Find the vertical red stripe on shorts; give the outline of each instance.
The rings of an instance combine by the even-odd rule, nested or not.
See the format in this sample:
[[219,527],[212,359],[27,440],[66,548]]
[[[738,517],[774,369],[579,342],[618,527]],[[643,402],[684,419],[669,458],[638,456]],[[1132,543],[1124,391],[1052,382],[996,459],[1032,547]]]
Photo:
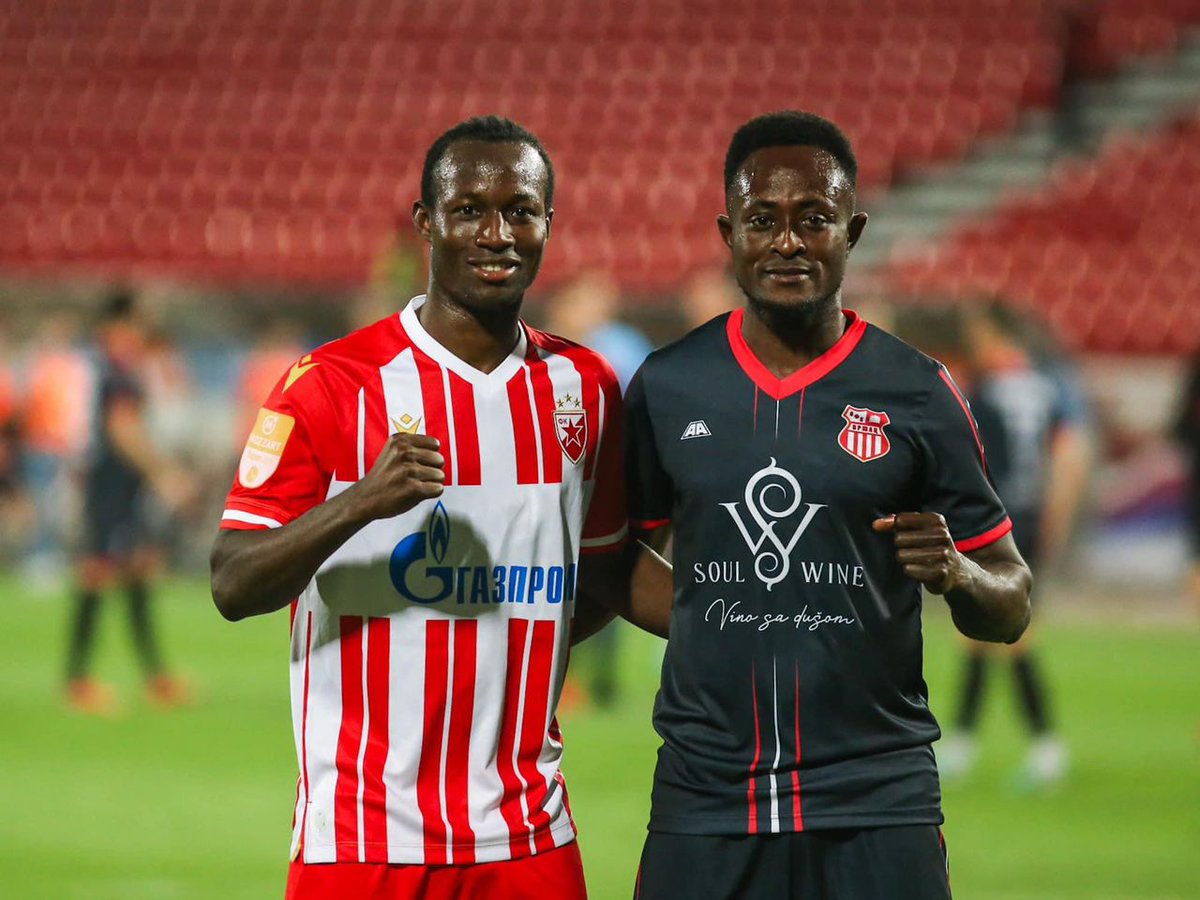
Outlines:
[[390,425],[387,418],[386,403],[381,373],[376,368],[364,385],[364,454],[363,459],[366,471],[370,469],[382,450],[391,433]]
[[761,734],[758,710],[756,682],[756,673],[752,663],[752,708],[754,717],[755,735],[755,751],[749,774],[747,795],[748,801],[748,833],[753,834],[758,833],[758,817],[755,787],[755,774],[759,764],[761,752]]
[[517,478],[519,484],[535,484],[540,482],[537,460],[537,448],[534,422],[531,410],[527,371],[522,369],[508,381],[507,386],[515,443]]
[[369,619],[367,630],[367,739],[363,764],[363,825],[366,862],[387,863],[387,801],[384,780],[384,769],[388,748],[388,724],[390,661],[390,619],[382,616]]
[[441,453],[444,458],[445,485],[456,484],[450,442],[447,400],[441,367],[430,357],[414,348],[414,358],[418,371],[424,408],[425,426],[425,433],[437,439],[441,445]]
[[474,835],[469,816],[469,754],[476,681],[478,622],[474,620],[459,620],[453,624],[453,695],[450,711],[449,739],[446,754],[445,794],[447,814],[453,833],[454,852],[452,862],[457,865],[475,863]]
[[537,352],[537,347],[531,344],[527,354],[527,363],[533,388],[538,427],[540,428],[543,463],[544,483],[562,483],[563,453],[557,435],[555,416],[556,409],[553,385],[549,376],[547,365]]
[[798,832],[804,830],[802,813],[801,790],[799,776],[799,771],[802,757],[800,727],[800,690],[797,664],[795,668],[795,766],[792,771],[793,797],[793,816],[794,830]]
[[452,414],[454,426],[459,485],[481,485],[480,449],[473,388],[468,382],[452,372],[448,372],[451,392]]
[[362,665],[363,661],[364,621],[361,617],[341,616],[340,621],[340,633],[342,716],[337,744],[336,757],[337,777],[335,787],[334,809],[336,852],[336,862],[360,862],[358,850],[358,756],[362,740],[364,708]]
[[449,863],[447,848],[448,835],[441,808],[441,771],[442,747],[447,700],[447,683],[449,664],[449,638],[450,622],[446,620],[431,620],[426,623],[426,657],[422,743],[417,776],[417,802],[424,824],[425,865],[437,865]]
[[525,685],[525,697],[519,744],[518,767],[526,786],[526,807],[529,811],[529,821],[534,834],[536,852],[545,852],[556,847],[550,831],[551,818],[544,806],[551,787],[537,765],[544,746],[548,723],[556,624],[553,620],[538,620],[533,623],[533,636]]
[[523,619],[512,619],[508,626],[508,648],[504,707],[497,756],[497,768],[503,789],[500,804],[500,812],[508,826],[510,835],[510,852],[513,859],[530,855],[529,832],[521,805],[523,787],[514,763],[519,737],[520,724],[519,719],[526,640],[530,623]]

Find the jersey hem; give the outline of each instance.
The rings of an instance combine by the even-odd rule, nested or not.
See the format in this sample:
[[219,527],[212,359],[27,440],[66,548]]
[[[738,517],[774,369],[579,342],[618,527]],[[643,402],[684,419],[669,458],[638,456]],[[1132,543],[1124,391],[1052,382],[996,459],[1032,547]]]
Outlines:
[[778,833],[791,833],[848,828],[866,828],[932,824],[939,825],[944,824],[944,816],[940,807],[916,810],[905,810],[882,814],[877,812],[856,814],[814,814],[806,810],[803,815],[803,828],[797,829],[789,822],[780,821],[778,830],[773,830],[768,826],[752,832],[747,830],[747,819],[744,813],[737,816],[652,816],[646,830],[652,832],[717,836],[739,836]]
[[[472,850],[475,858],[473,863],[453,862],[445,864],[462,866],[484,863],[525,859],[567,846],[577,840],[577,831],[571,818],[566,818],[548,828],[532,833],[523,846],[523,852],[513,855],[511,836],[483,842],[435,844],[399,844],[372,842],[363,842],[362,847],[385,851],[387,864],[414,865],[425,865],[429,853],[439,854],[449,850],[452,856]],[[339,846],[357,853],[360,843],[354,842],[312,844],[305,841],[296,859],[305,864],[357,864],[359,859],[337,861],[336,856]],[[544,850],[531,849],[529,845],[536,841],[537,836],[548,834],[554,839],[554,847]],[[495,850],[508,851],[506,856],[488,852]],[[312,859],[306,858],[311,852],[318,858]],[[333,858],[323,858],[328,854],[333,854]]]

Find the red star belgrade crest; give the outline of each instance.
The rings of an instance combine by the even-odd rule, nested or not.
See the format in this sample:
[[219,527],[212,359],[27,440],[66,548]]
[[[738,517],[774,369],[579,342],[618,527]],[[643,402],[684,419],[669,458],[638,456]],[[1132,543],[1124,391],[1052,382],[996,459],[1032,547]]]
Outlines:
[[890,451],[890,442],[883,429],[891,422],[887,413],[847,405],[842,414],[846,422],[838,437],[838,444],[849,454],[862,462],[868,462],[884,456]]
[[583,457],[587,441],[587,425],[585,413],[579,400],[571,395],[567,395],[557,401],[554,417],[556,435],[563,453],[571,463],[578,464]]

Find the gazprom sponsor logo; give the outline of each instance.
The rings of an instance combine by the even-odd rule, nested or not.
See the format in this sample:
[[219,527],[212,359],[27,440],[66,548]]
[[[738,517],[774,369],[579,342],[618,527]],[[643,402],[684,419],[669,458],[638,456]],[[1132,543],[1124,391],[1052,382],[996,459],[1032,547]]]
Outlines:
[[484,565],[451,565],[446,558],[452,542],[451,519],[443,504],[439,501],[423,531],[406,536],[393,549],[389,564],[390,578],[397,592],[412,603],[430,604],[452,601],[460,605],[501,603],[556,604],[575,599],[576,566],[543,566],[508,564]]

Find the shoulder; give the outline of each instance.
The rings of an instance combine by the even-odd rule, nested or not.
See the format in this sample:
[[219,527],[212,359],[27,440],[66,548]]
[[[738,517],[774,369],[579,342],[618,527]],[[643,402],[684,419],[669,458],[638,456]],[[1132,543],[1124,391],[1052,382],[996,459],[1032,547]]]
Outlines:
[[861,346],[864,356],[871,365],[886,365],[894,371],[888,374],[905,375],[932,383],[936,379],[940,379],[944,366],[941,362],[919,350],[896,336],[873,324],[867,322]]
[[667,373],[676,373],[682,377],[689,377],[689,373],[696,368],[711,365],[715,355],[731,355],[727,334],[728,325],[731,313],[724,313],[692,330],[680,338],[650,353],[643,366],[644,377],[660,377]]
[[594,379],[605,389],[615,388],[619,390],[617,377],[611,364],[599,351],[566,338],[536,329],[522,322],[529,343],[544,355],[561,356],[571,361],[582,377]]
[[369,377],[411,344],[396,314],[324,344],[294,361],[282,376],[276,393],[284,393],[298,401],[323,398],[336,405],[355,395]]

